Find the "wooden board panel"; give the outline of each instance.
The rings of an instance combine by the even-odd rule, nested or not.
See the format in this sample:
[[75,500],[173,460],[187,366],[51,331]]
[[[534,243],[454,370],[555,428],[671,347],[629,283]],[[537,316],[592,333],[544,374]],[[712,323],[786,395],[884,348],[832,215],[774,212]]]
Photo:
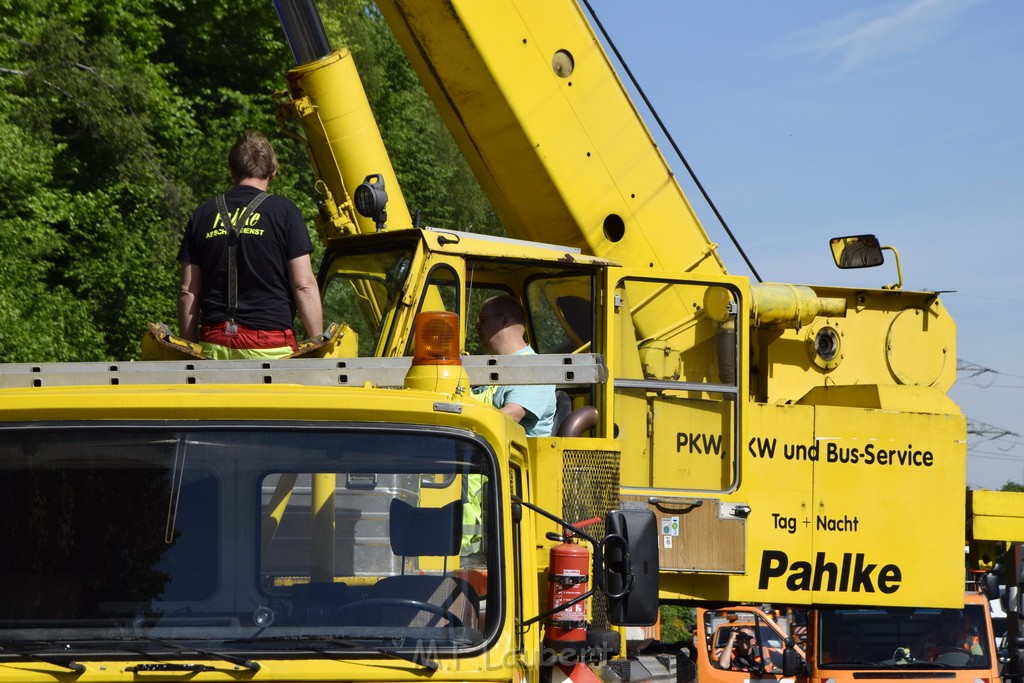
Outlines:
[[745,518],[721,514],[722,506],[720,500],[707,498],[681,498],[638,496],[622,496],[623,505],[645,504],[656,516],[659,526],[660,551],[659,558],[662,571],[726,573],[745,573]]

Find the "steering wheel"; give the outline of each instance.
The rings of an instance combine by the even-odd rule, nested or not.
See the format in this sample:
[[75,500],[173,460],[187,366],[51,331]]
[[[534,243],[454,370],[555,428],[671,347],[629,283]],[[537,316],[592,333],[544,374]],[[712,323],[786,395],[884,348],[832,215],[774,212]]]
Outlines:
[[383,597],[379,598],[369,598],[355,601],[341,606],[334,611],[335,616],[345,612],[362,608],[382,606],[393,606],[409,608],[430,613],[446,619],[453,627],[463,627],[464,625],[461,619],[449,609],[430,603],[412,599],[392,597]]
[[972,654],[968,649],[960,647],[950,647],[942,650],[934,657],[933,661],[956,666],[961,666],[968,663],[972,656]]

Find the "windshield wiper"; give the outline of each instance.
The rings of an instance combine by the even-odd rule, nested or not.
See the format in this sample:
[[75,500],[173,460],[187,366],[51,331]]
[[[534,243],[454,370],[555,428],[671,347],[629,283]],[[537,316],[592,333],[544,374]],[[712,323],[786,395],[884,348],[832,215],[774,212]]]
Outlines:
[[[324,651],[325,647],[312,647],[311,644],[331,645],[349,650],[356,649],[361,646],[351,641],[358,639],[353,635],[349,641],[336,636],[295,635],[293,636],[278,636],[258,637],[243,641],[231,641],[235,642],[281,642],[294,641],[313,651]],[[437,670],[438,666],[437,662],[423,654],[417,649],[410,653],[391,648],[375,646],[367,646],[367,650],[420,665],[432,671]],[[359,636],[359,640],[376,639]]]
[[863,661],[859,660],[837,660],[833,661],[823,662],[819,665],[823,668],[841,668],[845,669],[858,668],[878,668],[882,666],[876,662]]
[[84,665],[73,660],[69,660],[65,662],[60,661],[52,657],[46,657],[23,651],[13,650],[0,646],[0,652],[4,652],[8,653],[31,660],[49,664],[67,669],[76,673],[83,673],[86,669]]
[[257,662],[241,657],[199,648],[187,648],[176,642],[156,638],[148,636],[137,636],[137,639],[162,645],[177,650],[177,655],[183,655],[187,653],[192,652],[201,656],[217,659],[246,668],[254,672],[260,671],[261,665]]
[[438,663],[421,652],[419,648],[415,649],[411,652],[403,652],[395,649],[379,647],[374,649],[378,652],[382,654],[407,661],[422,666],[427,669],[434,671],[438,669]]

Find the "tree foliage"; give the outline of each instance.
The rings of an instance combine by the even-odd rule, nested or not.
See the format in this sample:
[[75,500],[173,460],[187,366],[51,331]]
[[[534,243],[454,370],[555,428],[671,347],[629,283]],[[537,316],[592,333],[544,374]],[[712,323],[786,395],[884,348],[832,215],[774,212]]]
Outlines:
[[[100,3],[77,0],[0,0],[0,260],[0,360],[7,362],[125,359],[136,357],[146,320],[173,322],[178,268],[175,258],[186,217],[198,202],[227,188],[226,152],[241,130],[255,128],[270,134],[283,166],[273,191],[294,199],[311,218],[313,180],[305,150],[278,130],[273,92],[284,88],[283,72],[293,63],[271,2],[212,0],[110,0]],[[327,0],[320,5],[332,43],[352,48],[410,208],[422,208],[428,224],[495,232],[501,228],[478,188],[467,201],[464,187],[476,184],[375,7],[367,0]]]
[[458,149],[386,24],[372,2],[365,0],[343,0],[322,5],[325,14],[336,22],[336,33],[346,38],[345,44],[351,51],[365,88],[411,211],[421,210],[426,225],[491,234],[503,234],[504,230]]
[[661,639],[666,642],[692,642],[695,625],[695,608],[669,604],[665,604],[660,607],[661,631]]

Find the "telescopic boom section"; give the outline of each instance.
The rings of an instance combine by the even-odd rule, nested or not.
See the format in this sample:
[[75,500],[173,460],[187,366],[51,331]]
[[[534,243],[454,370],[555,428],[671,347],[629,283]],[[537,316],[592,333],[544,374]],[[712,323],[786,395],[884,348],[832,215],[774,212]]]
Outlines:
[[[412,220],[350,53],[346,49],[332,50],[319,14],[312,0],[275,0],[275,6],[296,64],[287,74],[289,101],[281,107],[282,118],[299,120],[318,182],[316,190],[320,197],[320,214],[315,221],[322,240],[358,232],[374,232],[385,226],[409,228]],[[373,177],[375,189],[387,191],[386,215],[377,211],[370,215],[356,212],[351,198],[359,184]]]
[[313,0],[275,0],[274,5],[296,64],[300,65],[315,61],[331,54],[332,49],[321,19]]
[[723,273],[723,264],[625,90],[580,8],[570,0],[378,0],[378,5],[513,238],[567,245],[632,266],[704,273]]

